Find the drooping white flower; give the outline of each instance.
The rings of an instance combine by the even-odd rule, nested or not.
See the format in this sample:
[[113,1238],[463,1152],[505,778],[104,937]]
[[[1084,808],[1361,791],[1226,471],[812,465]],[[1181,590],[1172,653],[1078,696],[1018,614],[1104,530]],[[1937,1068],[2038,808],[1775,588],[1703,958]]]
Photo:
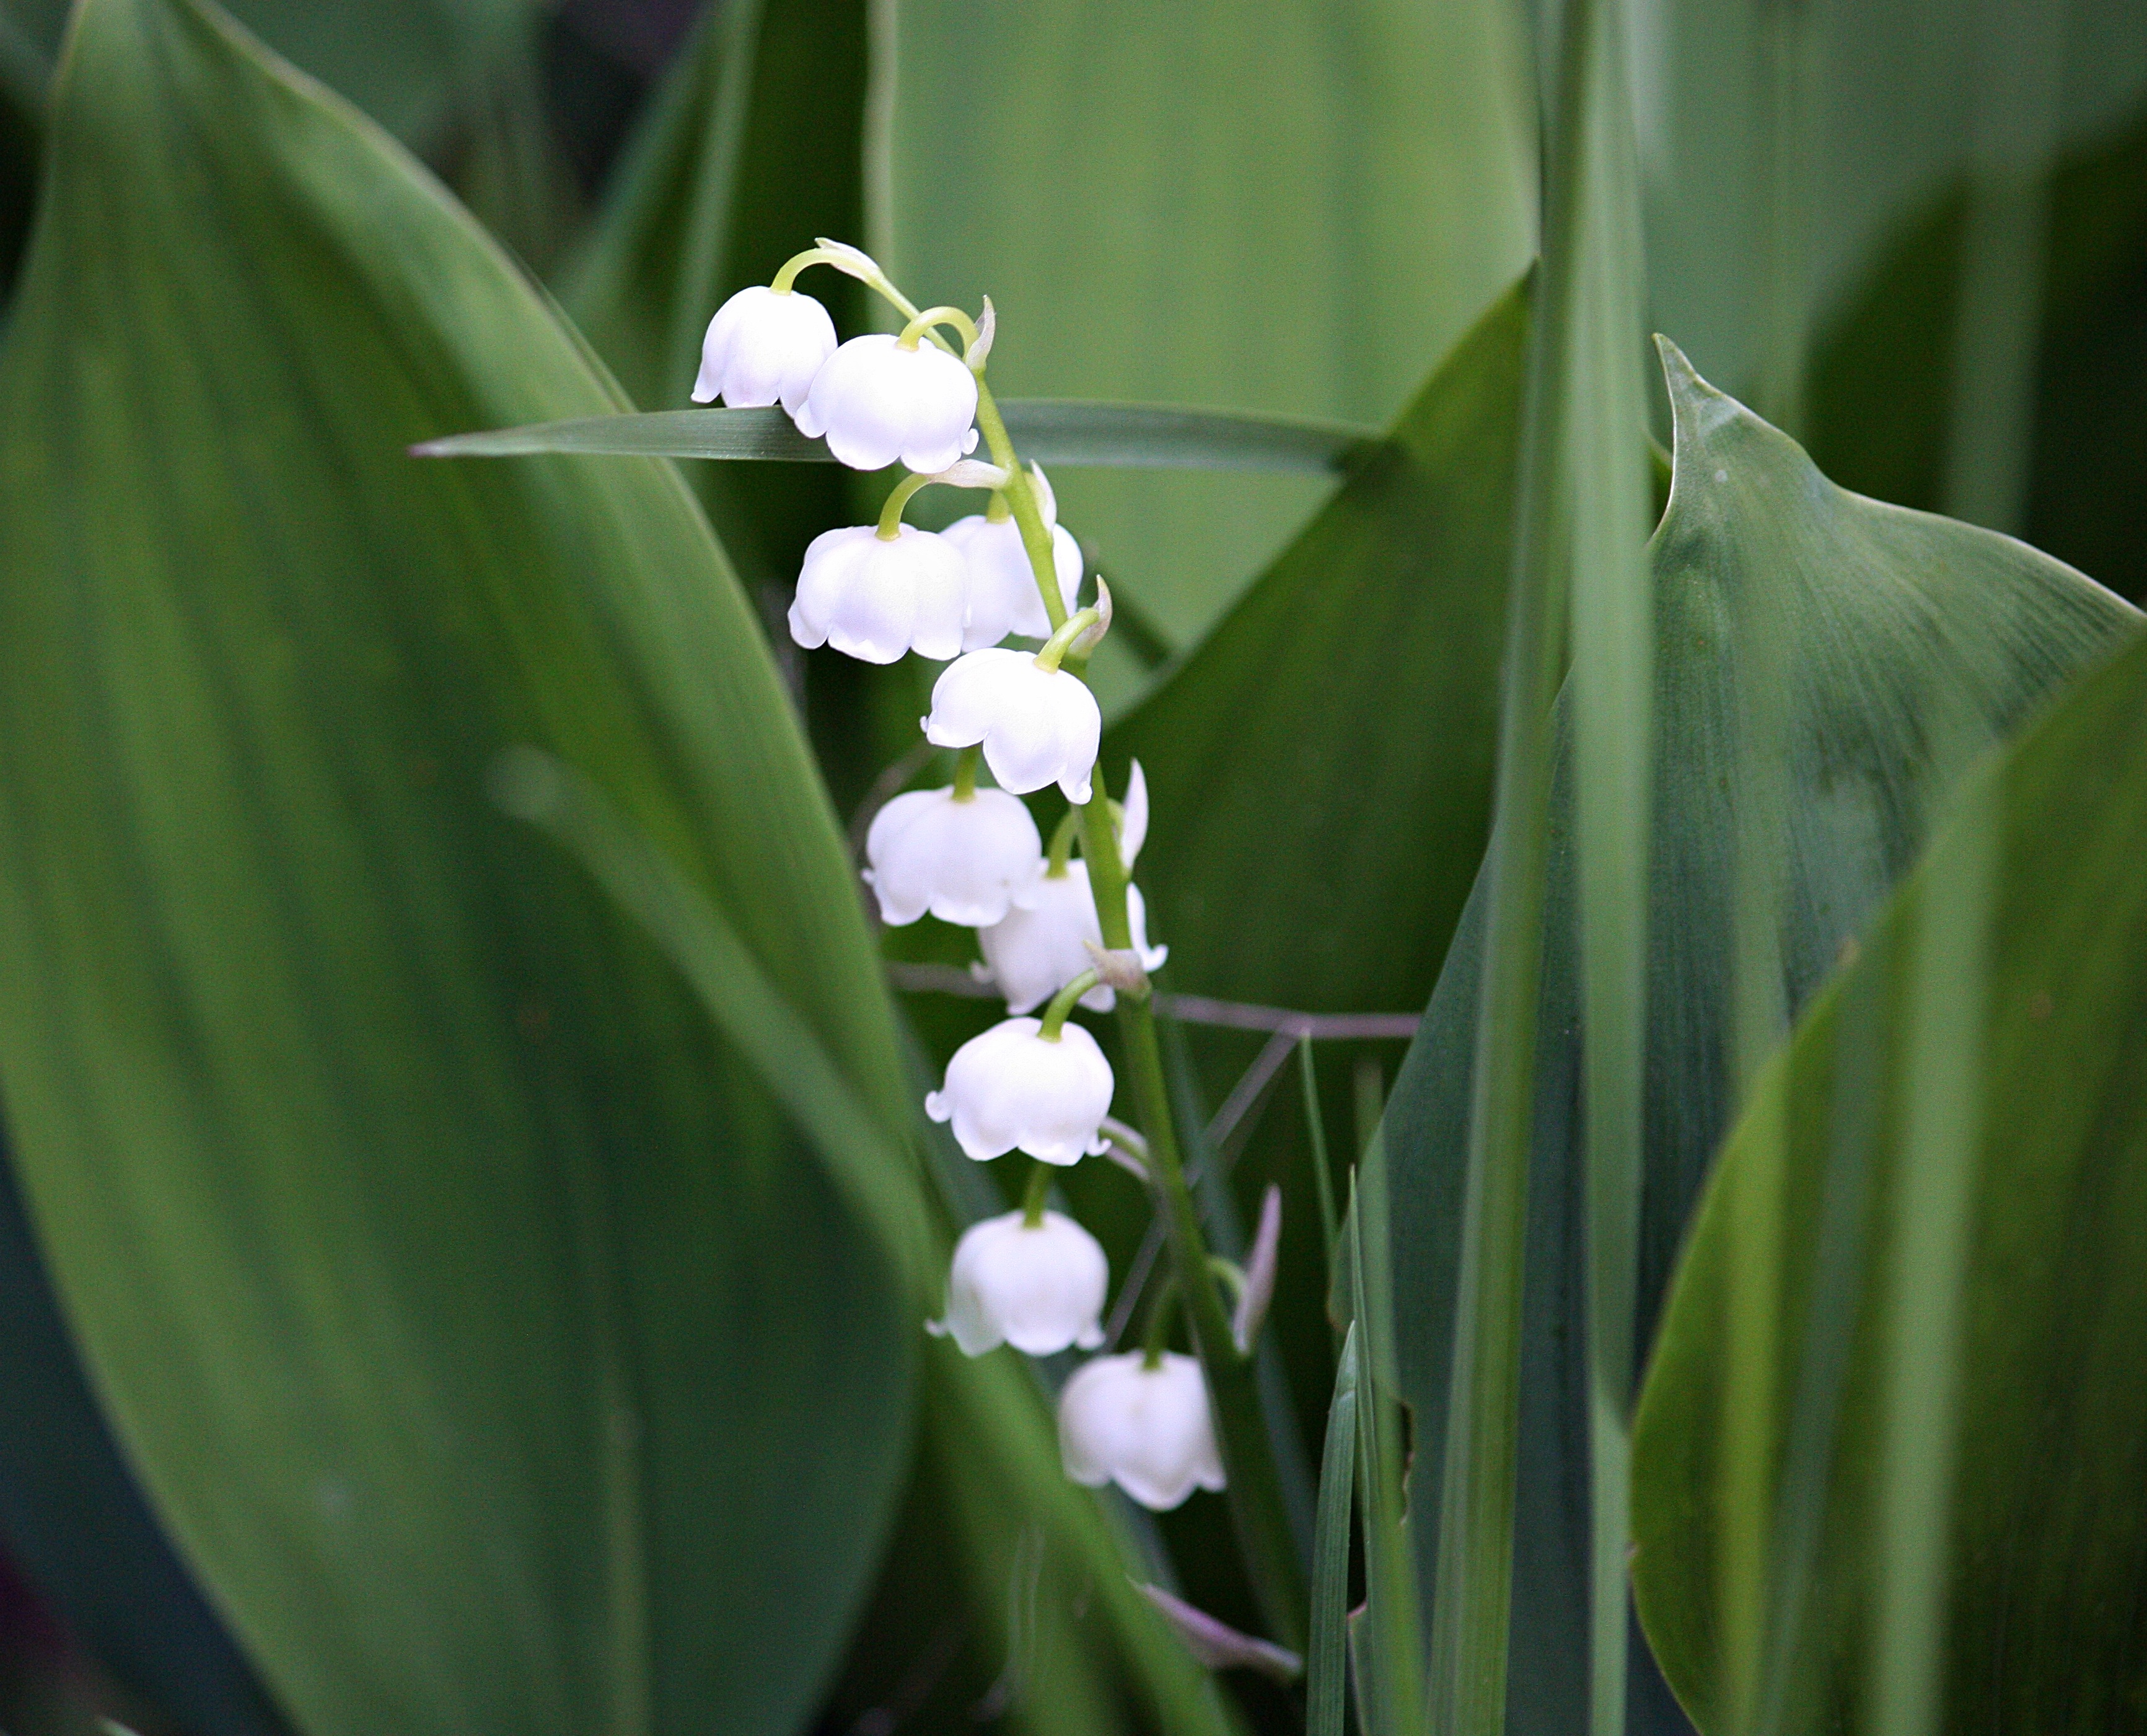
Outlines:
[[1200,1364],[1193,1357],[1166,1352],[1153,1369],[1139,1351],[1092,1359],[1074,1373],[1061,1394],[1058,1418],[1062,1462],[1069,1478],[1091,1488],[1114,1480],[1133,1498],[1152,1510],[1166,1511],[1179,1506],[1195,1487],[1220,1492],[1226,1481]]
[[912,470],[925,474],[944,470],[974,448],[978,436],[972,425],[978,401],[975,378],[962,361],[928,343],[903,348],[893,334],[878,333],[853,338],[837,348],[821,366],[795,418],[801,433],[823,437],[838,461],[859,470],[878,470],[899,459]]
[[755,285],[737,292],[721,306],[706,331],[698,374],[691,395],[695,403],[707,403],[720,395],[730,408],[764,407],[780,402],[794,418],[806,399],[813,378],[837,348],[835,328],[823,305],[809,295]]
[[[970,616],[963,648],[974,649],[994,646],[1010,633],[1040,639],[1048,637],[1051,628],[1018,525],[1011,518],[995,523],[983,515],[971,515],[955,521],[942,534],[963,552],[970,572]],[[1074,608],[1084,567],[1079,543],[1063,526],[1052,526],[1054,566],[1061,597],[1069,614]]]
[[793,638],[809,649],[827,643],[847,654],[875,663],[892,663],[910,650],[931,659],[953,658],[960,650],[967,608],[968,573],[958,553],[936,534],[903,524],[893,538],[883,538],[873,526],[846,527],[823,533],[808,547],[788,622]]
[[933,1121],[952,1123],[954,1136],[968,1156],[986,1161],[1017,1148],[1048,1163],[1070,1166],[1085,1153],[1101,1153],[1107,1147],[1099,1127],[1110,1108],[1114,1084],[1112,1069],[1090,1033],[1068,1023],[1055,1039],[1044,1038],[1038,1019],[1018,1017],[1001,1022],[960,1046],[948,1065],[943,1090],[928,1094],[925,1108]]
[[955,1248],[950,1270],[947,1318],[928,1328],[935,1335],[951,1334],[963,1353],[975,1358],[1006,1342],[1027,1355],[1048,1356],[1071,1347],[1094,1349],[1104,1342],[1099,1319],[1108,1287],[1108,1259],[1102,1247],[1082,1225],[1055,1211],[1045,1211],[1039,1223],[1031,1228],[1019,1210],[978,1223],[964,1233]]
[[1085,683],[1062,669],[1046,670],[1027,651],[983,648],[967,653],[949,665],[936,683],[924,733],[936,745],[960,748],[981,743],[985,760],[1001,788],[1020,795],[1056,782],[1072,803],[1085,803],[1090,795],[1090,777],[1100,738],[1101,717],[1095,698]]
[[[1025,889],[1000,922],[981,928],[978,938],[987,977],[1005,998],[1010,1013],[1026,1013],[1094,963],[1084,943],[1104,945],[1085,861],[1077,858],[1067,862],[1063,875],[1041,875]],[[1149,947],[1146,938],[1144,902],[1137,887],[1128,886],[1128,912],[1133,943],[1145,971],[1159,969],[1168,958],[1168,947]],[[1101,983],[1082,996],[1081,1005],[1097,1011],[1110,1011],[1115,1004],[1114,991]]]
[[867,879],[876,893],[883,921],[894,927],[913,923],[928,910],[943,921],[978,928],[1003,919],[1013,902],[1040,877],[1045,866],[1039,834],[1025,803],[1002,790],[977,788],[963,798],[950,788],[898,794],[879,808],[866,838]]

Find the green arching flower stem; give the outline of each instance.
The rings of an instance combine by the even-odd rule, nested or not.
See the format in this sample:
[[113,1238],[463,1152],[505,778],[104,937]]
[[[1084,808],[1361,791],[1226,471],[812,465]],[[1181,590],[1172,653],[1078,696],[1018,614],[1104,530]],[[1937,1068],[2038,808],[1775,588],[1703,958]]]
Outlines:
[[[1227,1478],[1227,1495],[1247,1572],[1274,1640],[1301,1653],[1307,1629],[1305,1573],[1290,1533],[1251,1361],[1238,1353],[1183,1169],[1149,997],[1120,991],[1118,1000],[1124,1061],[1142,1130],[1149,1141],[1149,1173],[1212,1405]],[[1032,478],[1022,466],[990,389],[979,373],[977,419],[994,463],[1008,473],[1002,492],[1017,523],[1053,633],[1065,626],[1068,615],[1057,582],[1051,527],[1045,523]],[[1100,765],[1094,771],[1092,798],[1078,808],[1082,847],[1104,946],[1116,952],[1133,947],[1127,896],[1129,877],[1119,848]],[[1067,673],[1084,676],[1086,653],[1073,653],[1063,659]],[[912,320],[918,312],[888,286],[877,286]]]
[[1041,1159],[1034,1159],[1025,1193],[1023,1210],[1023,1222],[1025,1228],[1036,1228],[1042,1223],[1052,1177],[1052,1167]]
[[[1274,1640],[1301,1652],[1307,1628],[1304,1573],[1289,1528],[1278,1473],[1260,1407],[1254,1363],[1239,1353],[1186,1179],[1175,1133],[1150,998],[1121,991],[1118,997],[1124,1061],[1140,1125],[1149,1141],[1149,1172],[1196,1353],[1203,1364],[1227,1478],[1226,1493],[1245,1567]],[[1128,951],[1133,946],[1126,895],[1128,883],[1099,767],[1090,801],[1081,808],[1082,846],[1105,947]]]
[[959,803],[974,799],[982,750],[980,743],[959,749],[955,760],[952,786],[952,799]]
[[1046,878],[1061,878],[1065,877],[1073,845],[1081,823],[1080,809],[1070,808],[1054,829],[1047,853]]
[[878,522],[877,534],[882,540],[893,541],[898,538],[903,514],[909,501],[923,488],[932,484],[934,478],[927,474],[911,474],[893,488],[882,508]]
[[1020,463],[992,393],[982,376],[978,377],[978,403],[977,418],[994,463],[1008,473],[1002,491],[1017,523],[1039,588],[1047,618],[1054,633],[1066,623],[1067,611],[1057,583],[1051,528],[1045,524],[1032,479]]
[[1099,979],[1097,972],[1090,968],[1081,973],[1060,988],[1049,1003],[1041,1022],[1038,1034],[1044,1041],[1056,1042],[1060,1039],[1065,1021],[1081,998],[1096,986]]

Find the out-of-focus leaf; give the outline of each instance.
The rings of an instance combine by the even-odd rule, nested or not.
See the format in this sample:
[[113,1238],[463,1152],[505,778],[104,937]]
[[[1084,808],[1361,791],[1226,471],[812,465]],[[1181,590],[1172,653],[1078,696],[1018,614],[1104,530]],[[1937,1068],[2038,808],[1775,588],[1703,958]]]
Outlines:
[[[1094,403],[1074,400],[1008,400],[998,408],[1024,459],[1060,466],[1235,469],[1333,473],[1361,462],[1380,438],[1377,430],[1330,423],[1183,409],[1161,405]],[[555,453],[632,454],[689,458],[834,462],[823,441],[801,434],[784,410],[773,408],[654,412],[449,436],[419,448],[425,456],[500,456]]]
[[893,1030],[839,839],[757,631],[698,513],[668,468],[632,463],[417,465],[403,448],[444,428],[601,413],[618,405],[518,271],[378,133],[273,65],[216,17],[171,0],[90,0],[56,88],[48,197],[0,369],[7,581],[0,729],[0,1070],[32,1215],[102,1398],[161,1516],[278,1700],[309,1733],[789,1728],[811,1710],[869,1575],[906,1449],[916,1329],[883,1248],[747,1069],[575,867],[489,805],[483,779],[502,744],[539,741],[602,782],[723,910],[763,973],[887,1126],[907,1125]]
[[[1901,225],[1914,223],[1959,176],[1974,145],[1977,118],[2004,83],[2022,76],[2017,64],[1987,64],[1994,35],[1980,8],[1948,0],[1867,0],[1852,8],[1688,0],[1639,0],[1634,30],[1636,107],[1647,196],[1649,276],[1655,325],[1676,335],[1708,377],[1749,392],[1763,374],[1770,275],[1769,203],[1785,189],[1790,200],[1789,262],[1801,336],[1817,336],[1857,297]],[[2060,14],[2064,75],[2057,93],[2056,144],[2078,149],[2122,123],[2147,92],[2147,14],[2131,0],[2023,0],[2046,14]],[[1775,89],[1789,93],[1787,188],[1772,176]],[[1923,301],[1903,309],[1932,334],[1948,335],[1949,306]],[[1815,403],[1812,433],[1825,427]]]
[[1127,759],[1139,758],[1149,780],[1153,819],[1139,868],[1154,933],[1169,938],[1174,983],[1203,993],[1314,1011],[1408,1008],[1428,996],[1480,857],[1486,829],[1527,290],[1515,284],[1466,336],[1336,496],[1190,656],[1107,734],[1104,758],[1117,788]]
[[[784,260],[822,234],[856,238],[863,225],[860,180],[866,76],[866,25],[863,0],[745,0],[708,8],[650,104],[615,173],[601,213],[563,280],[566,306],[638,405],[658,414],[686,405],[707,322],[737,288],[768,281]],[[819,532],[869,516],[857,478],[832,464],[739,470],[718,464],[684,468],[755,603],[780,664],[804,712],[823,771],[845,813],[865,794],[887,764],[912,747],[925,698],[913,665],[880,669],[828,651],[807,654],[792,644],[784,621],[805,548]],[[818,269],[804,283],[845,330],[857,330],[865,313],[863,288],[843,274]],[[795,450],[795,431],[773,430]]]
[[[2147,491],[2147,113],[2111,136],[2084,142],[2056,164],[2049,185],[2049,238],[2034,424],[2031,433],[2024,536],[2136,601],[2147,596],[2147,546],[2137,534],[2136,501]],[[1845,485],[1905,505],[1935,508],[1940,499],[1965,201],[1957,183],[1904,219],[1821,333],[1813,359],[1811,446],[1816,458]]]
[[278,1736],[285,1727],[152,1515],[104,1423],[53,1295],[12,1173],[0,1167],[0,1388],[10,1398],[0,1410],[0,1541],[70,1628],[122,1684],[183,1728],[217,1736]]
[[[908,0],[887,8],[879,63],[888,130],[872,143],[870,246],[919,305],[993,298],[1000,318],[993,381],[1006,394],[1172,402],[1381,424],[1522,268],[1532,252],[1534,121],[1510,8],[1489,0],[1426,8],[1388,0],[1345,8],[1303,0],[1118,12],[1063,0],[1005,8]],[[1321,497],[1314,483],[1216,478],[1079,476],[1058,484],[1064,519],[1181,647],[1193,642]]]
[[[480,91],[500,53],[527,25],[533,10],[531,0],[238,0],[230,9],[239,21],[279,53],[350,99],[407,143],[423,144],[434,136],[451,110]],[[50,63],[57,55],[73,0],[0,0],[0,9]]]
[[[1824,481],[1794,443],[1699,379],[1673,349],[1667,367],[1676,429],[1672,501],[1650,546],[1656,593],[1655,738],[1639,1335],[1645,1343],[1691,1206],[1733,1107],[1733,897],[1739,827],[1764,841],[1746,870],[1769,875],[1779,929],[1765,938],[1774,976],[1757,983],[1782,1022],[1802,1003],[1915,856],[1956,761],[1941,762],[1924,725],[1939,698],[1957,710],[1969,746],[2004,736],[2065,678],[2134,628],[2137,613],[2083,577],[2008,538],[1851,496]],[[1578,983],[1568,771],[1555,790],[1531,1178],[1514,1655],[1531,1659],[1514,1680],[1514,1713],[1534,1728],[1579,1728],[1586,1707],[1585,1663],[1562,1637],[1585,1631],[1588,1548]],[[1483,937],[1481,887],[1470,903],[1385,1114],[1402,1383],[1418,1423],[1410,1508],[1427,1583],[1437,1545],[1420,1494],[1436,1484],[1444,1415]],[[1786,781],[1762,813],[1743,756],[1757,733]],[[1772,672],[1783,683],[1769,718],[1754,678]],[[1636,1705],[1636,1730],[1674,1713]]]
[[[2147,1190],[2141,1108],[2147,1059],[2147,903],[2138,859],[2147,823],[2147,648],[2137,644],[2081,680],[2014,747],[1978,768],[1958,813],[1872,928],[1857,962],[1815,1002],[1724,1148],[1671,1291],[1639,1418],[1635,1576],[1644,1620],[1667,1673],[1704,1730],[1724,1727],[1719,1538],[1729,1518],[1719,1477],[1738,1436],[1752,1436],[1768,1471],[1759,1525],[1770,1525],[1801,1419],[1789,1403],[1826,1361],[1836,1405],[1820,1443],[1820,1503],[1802,1632],[1785,1663],[1780,1729],[1870,1728],[1872,1636],[1879,1624],[1882,1417],[1895,1332],[1933,1297],[1900,1277],[1904,1224],[1936,1203],[1911,1184],[1913,957],[1956,940],[1936,908],[1937,887],[1972,853],[1995,853],[1994,898],[1971,1111],[1982,1126],[1971,1156],[1966,1248],[1944,1519],[1943,1703],[1937,1727],[2119,1728],[2133,1722],[2144,1688],[2138,1591],[2147,1570]],[[1774,1425],[1726,1406],[1724,1316],[1739,1265],[1774,1272],[1777,1303],[1759,1345]]]

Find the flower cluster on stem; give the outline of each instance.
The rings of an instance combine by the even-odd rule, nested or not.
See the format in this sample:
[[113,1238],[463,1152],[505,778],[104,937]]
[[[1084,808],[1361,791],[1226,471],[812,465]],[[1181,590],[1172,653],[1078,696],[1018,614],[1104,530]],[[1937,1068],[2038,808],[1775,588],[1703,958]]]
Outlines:
[[[1085,665],[1111,622],[1108,587],[1082,607],[1083,560],[1042,469],[1021,462],[985,378],[997,316],[913,305],[861,251],[825,239],[789,261],[768,284],[733,295],[709,323],[694,399],[783,408],[840,461],[858,469],[907,467],[877,524],[828,530],[807,549],[788,623],[797,643],[884,664],[912,653],[944,663],[921,727],[933,744],[958,751],[949,785],[896,795],[871,821],[865,876],[889,925],[933,917],[978,931],[982,975],[1006,998],[1008,1016],[960,1047],[925,1108],[979,1162],[1019,1150],[1034,1160],[1023,1208],[971,1226],[954,1250],[940,1333],[971,1356],[1007,1344],[1031,1355],[1100,1348],[1109,1262],[1093,1235],[1047,1202],[1053,1177],[1134,1134],[1110,1116],[1119,1084],[1110,1059],[1074,1011],[1119,1012],[1119,1056],[1170,1260],[1140,1351],[1093,1358],[1068,1380],[1060,1399],[1060,1439],[1067,1474],[1084,1484],[1112,1482],[1149,1508],[1174,1508],[1196,1488],[1227,1492],[1251,1581],[1278,1640],[1303,1643],[1303,1569],[1289,1537],[1250,1368],[1258,1320],[1232,1322],[1187,1184],[1169,1112],[1146,978],[1168,955],[1147,940],[1145,907],[1129,876],[1149,826],[1146,780],[1132,765],[1123,803],[1111,801],[1097,759],[1102,722]],[[794,287],[801,272],[822,265],[861,279],[902,314],[903,328],[838,342],[824,308]],[[985,491],[986,508],[936,534],[902,522],[909,499],[932,484]],[[1056,785],[1070,808],[1048,850],[1021,798]],[[1191,1355],[1169,1348],[1181,1322]]]

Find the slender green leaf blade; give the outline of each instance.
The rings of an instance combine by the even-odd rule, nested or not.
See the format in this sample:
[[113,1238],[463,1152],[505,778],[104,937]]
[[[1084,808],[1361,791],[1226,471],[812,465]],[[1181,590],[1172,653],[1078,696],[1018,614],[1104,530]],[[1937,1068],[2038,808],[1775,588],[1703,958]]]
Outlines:
[[[1741,1430],[1763,1429],[1763,1462],[1789,1466],[1799,1413],[1757,1419],[1724,1408],[1723,1299],[1744,1195],[1776,1202],[1764,1217],[1784,1302],[1764,1346],[1778,1390],[1803,1389],[1814,1361],[1839,1356],[1840,1403],[1824,1433],[1804,1623],[1784,1663],[1784,1730],[1874,1727],[1882,1713],[1914,1709],[1874,1676],[1891,1623],[1926,1613],[1935,1725],[2118,1727],[2142,1692],[2135,1596],[2147,1551],[2142,1353],[2147,1217],[2140,1114],[2147,924],[2136,857],[2147,817],[2147,648],[2137,643],[2079,680],[2023,739],[1976,770],[1950,821],[1876,923],[1857,961],[1814,1003],[1724,1149],[1678,1272],[1641,1405],[1636,1443],[1636,1579],[1644,1621],[1669,1678],[1703,1728],[1717,1728],[1724,1705],[1716,1538],[1729,1518],[1719,1467]],[[1904,1463],[1887,1413],[1934,1377],[1954,1394],[1918,1418],[1938,1459]],[[1848,1224],[1837,1227],[1844,1100],[1870,1091],[1858,1193]],[[1902,1497],[1927,1503],[1922,1562],[1892,1559]],[[1960,1218],[1953,1230],[1929,1160],[1947,1144],[1962,1146]],[[1944,1073],[1932,1023],[1962,1020],[1981,1068]],[[1979,880],[1987,899],[1985,969],[1978,972],[1972,895]],[[1770,1478],[1759,1495],[1771,1506],[1790,1493]],[[1945,981],[1962,965],[1984,986]],[[1934,1569],[1934,1588],[1903,1581]]]
[[1309,1639],[1307,1658],[1307,1736],[1343,1736],[1347,1680],[1347,1618],[1353,1491],[1357,1452],[1357,1327],[1353,1322],[1339,1353],[1320,1471],[1315,1527]]
[[[1957,748],[2003,738],[2064,680],[2134,629],[2137,613],[2077,573],[2006,538],[1849,495],[1824,481],[1792,442],[1699,379],[1672,350],[1668,373],[1677,433],[1673,498],[1649,548],[1656,609],[1647,1083],[1639,1328],[1646,1341],[1689,1212],[1733,1104],[1732,908],[1745,712],[1755,622],[1779,622],[1784,641],[1762,658],[1791,673],[1780,728],[1788,794],[1778,835],[1779,1000],[1799,1008],[1914,858],[1960,759]],[[1574,1504],[1589,1389],[1583,1343],[1577,966],[1569,760],[1554,792],[1542,1030],[1551,1034],[1536,1064],[1518,1527],[1528,1578],[1515,1596],[1516,1648],[1534,1661],[1513,1685],[1532,1727],[1574,1728],[1584,1720],[1588,1516]],[[1432,1484],[1444,1429],[1477,1001],[1484,948],[1483,888],[1477,888],[1385,1114],[1403,1393],[1417,1413],[1416,1498]],[[1959,710],[1959,742],[1939,757],[1923,722],[1940,694]],[[1436,1528],[1419,1518],[1423,1572]]]
[[56,90],[49,198],[1,369],[7,552],[0,1066],[36,1222],[102,1396],[163,1517],[278,1697],[309,1732],[633,1731],[716,1720],[783,1728],[809,1711],[867,1578],[904,1452],[915,1331],[884,1251],[663,968],[567,865],[484,799],[483,771],[506,742],[538,740],[584,769],[679,853],[765,972],[888,1126],[908,1115],[886,1003],[836,831],[751,616],[676,477],[650,465],[423,466],[402,448],[439,427],[596,415],[617,403],[522,277],[384,138],[198,9],[156,0],[92,0]]
[[[1379,444],[1378,431],[1339,424],[1144,405],[1013,399],[999,406],[1010,433],[1025,458],[1059,466],[1208,468],[1335,473],[1367,458]],[[415,452],[427,457],[499,456],[568,453],[833,463],[824,442],[800,434],[785,411],[773,408],[653,412],[446,437],[422,443]]]
[[1528,289],[1514,285],[1428,381],[1380,448],[1192,654],[1105,736],[1106,763],[1139,758],[1152,790],[1153,822],[1139,868],[1154,932],[1173,946],[1173,979],[1218,996],[1314,1010],[1409,1009],[1428,994],[1482,852],[1489,792],[1496,660],[1509,546],[1511,490]]

